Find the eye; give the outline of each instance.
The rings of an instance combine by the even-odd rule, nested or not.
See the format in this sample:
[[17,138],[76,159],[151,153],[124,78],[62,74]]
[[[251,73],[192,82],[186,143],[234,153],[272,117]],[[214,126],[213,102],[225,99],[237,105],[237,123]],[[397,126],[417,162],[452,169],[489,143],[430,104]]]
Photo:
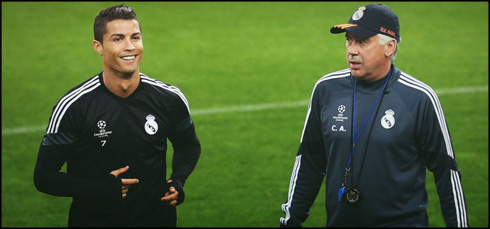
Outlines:
[[346,37],[346,44],[348,45],[352,44],[352,39],[348,37]]

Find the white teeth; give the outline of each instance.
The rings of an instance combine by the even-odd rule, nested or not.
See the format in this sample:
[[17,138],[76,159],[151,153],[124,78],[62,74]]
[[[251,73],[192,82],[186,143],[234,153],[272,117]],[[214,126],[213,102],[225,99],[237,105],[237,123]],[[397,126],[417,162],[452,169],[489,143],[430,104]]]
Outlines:
[[131,60],[135,58],[137,56],[125,56],[121,58],[124,60]]

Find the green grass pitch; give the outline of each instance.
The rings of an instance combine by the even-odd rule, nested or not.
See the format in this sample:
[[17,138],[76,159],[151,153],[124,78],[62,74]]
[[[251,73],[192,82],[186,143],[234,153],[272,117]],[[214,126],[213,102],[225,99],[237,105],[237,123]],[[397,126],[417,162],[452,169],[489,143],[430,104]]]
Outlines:
[[[346,67],[344,36],[329,34],[329,28],[335,24],[346,23],[353,11],[364,3],[356,2],[125,2],[136,11],[142,25],[145,56],[141,64],[141,72],[180,88],[189,100],[197,132],[202,144],[202,156],[195,170],[186,183],[186,202],[178,207],[178,227],[277,227],[283,214],[280,207],[287,197],[289,181],[306,113],[308,100],[315,82],[323,75]],[[93,21],[98,11],[119,2],[2,2],[2,227],[66,227],[71,199],[50,196],[39,192],[34,187],[32,177],[38,149],[53,106],[66,91],[102,70],[101,59],[91,46]],[[457,162],[461,170],[470,226],[488,228],[488,2],[386,2],[400,17],[402,43],[395,63],[399,68],[432,86],[439,95],[451,133]],[[427,177],[430,226],[445,226],[431,173]],[[325,227],[324,191],[322,187],[304,227]]]

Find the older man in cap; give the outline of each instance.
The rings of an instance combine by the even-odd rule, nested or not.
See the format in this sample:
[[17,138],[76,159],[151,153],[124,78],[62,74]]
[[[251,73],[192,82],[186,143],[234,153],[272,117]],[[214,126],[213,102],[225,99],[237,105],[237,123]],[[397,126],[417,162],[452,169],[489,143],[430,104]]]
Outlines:
[[468,227],[465,199],[461,182],[461,175],[456,163],[451,138],[441,105],[435,91],[426,84],[395,67],[394,62],[401,38],[398,16],[388,7],[380,4],[369,4],[357,8],[347,24],[334,25],[330,33],[345,33],[347,69],[327,74],[317,81],[312,94],[290,182],[288,197],[282,206],[285,216],[280,219],[280,227],[299,227],[306,219],[322,183],[325,178],[326,194],[327,227],[343,226],[348,227],[370,226],[375,227],[428,227],[429,223],[427,211],[428,199],[426,188],[426,168],[433,173],[445,222],[448,227]]

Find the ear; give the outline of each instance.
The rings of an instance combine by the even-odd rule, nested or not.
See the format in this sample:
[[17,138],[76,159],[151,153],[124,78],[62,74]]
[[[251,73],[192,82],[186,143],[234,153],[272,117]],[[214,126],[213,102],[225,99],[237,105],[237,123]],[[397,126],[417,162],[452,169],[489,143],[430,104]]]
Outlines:
[[101,55],[103,54],[103,47],[102,43],[96,40],[93,40],[92,45],[95,51]]
[[396,41],[394,40],[392,40],[386,44],[385,47],[386,47],[385,50],[385,54],[388,58],[390,56],[395,52],[396,48]]

